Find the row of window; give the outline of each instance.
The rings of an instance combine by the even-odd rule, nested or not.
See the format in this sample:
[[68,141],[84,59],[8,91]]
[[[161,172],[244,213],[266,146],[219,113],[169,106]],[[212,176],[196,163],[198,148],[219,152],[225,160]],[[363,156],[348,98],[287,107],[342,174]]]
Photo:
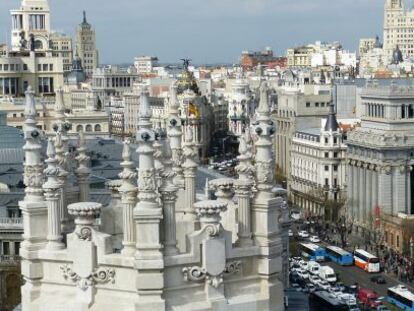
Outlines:
[[84,127],[83,125],[77,125],[76,130],[77,132],[81,132],[85,131],[86,132],[92,132],[92,127],[94,130],[94,132],[101,132],[102,130],[102,128],[100,124],[96,124],[93,128],[92,125],[89,124]]
[[306,102],[306,106],[307,108],[314,107],[319,108],[319,107],[323,108],[324,107],[328,107],[329,105],[329,103],[323,102],[315,102],[313,106],[311,102]]
[[54,69],[54,68],[53,64],[39,64],[37,65],[37,69],[40,73],[40,71],[53,71]]
[[[10,71],[12,72],[16,71],[20,71],[20,65],[18,64],[0,64],[0,71]],[[23,69],[26,70],[28,69],[27,64],[23,64]]]
[[[333,165],[332,167],[334,172],[337,172],[338,170],[338,165]],[[328,171],[329,173],[330,167],[329,165],[325,165],[324,168],[324,169],[327,173]]]
[[[19,255],[20,246],[20,242],[17,242],[3,241],[1,245],[2,247],[2,254],[0,255]],[[12,251],[11,247],[14,247],[14,251]]]

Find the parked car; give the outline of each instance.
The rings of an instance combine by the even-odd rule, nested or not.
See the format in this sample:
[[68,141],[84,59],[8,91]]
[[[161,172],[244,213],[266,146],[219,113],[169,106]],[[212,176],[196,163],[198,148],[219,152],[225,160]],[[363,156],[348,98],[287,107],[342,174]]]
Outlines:
[[316,291],[316,286],[314,284],[310,283],[309,283],[305,286],[307,286],[309,292],[313,292]]
[[330,288],[330,284],[327,281],[319,279],[316,285],[323,290],[328,290]]
[[340,295],[341,293],[342,295],[341,289],[340,291],[339,287],[335,286],[332,286],[328,291],[336,296]]
[[318,281],[319,283],[320,278],[318,276],[314,275],[309,275],[309,279],[308,277],[310,283],[316,285],[317,285]]
[[289,228],[288,235],[289,237],[293,237],[293,231],[290,229]]
[[310,264],[306,261],[302,260],[299,262],[300,267],[305,270],[308,270],[308,264]]
[[297,283],[291,283],[291,288],[292,288],[299,292],[302,291],[302,290],[299,284]]
[[376,275],[378,276],[374,276],[370,278],[371,282],[373,282],[377,284],[385,284],[387,283],[384,277],[380,275]]
[[341,282],[337,282],[336,285],[340,290],[341,292],[345,292],[346,290],[346,286]]
[[298,236],[301,238],[305,238],[303,239],[308,238],[309,238],[309,233],[307,231],[301,230],[303,231],[299,231]]
[[317,275],[319,275],[320,268],[320,264],[318,262],[314,261],[310,261],[308,262],[308,266],[307,270],[308,270],[310,274]]
[[377,306],[376,309],[373,310],[377,311],[390,311],[390,309],[389,309],[385,306],[381,304],[382,305]]
[[303,279],[307,279],[309,278],[309,274],[307,270],[303,269],[301,269],[297,271],[297,273],[299,276],[300,277]]
[[321,241],[319,237],[314,235],[309,238],[310,242],[315,243],[320,243]]
[[377,293],[370,289],[365,288],[361,288],[358,292],[357,294],[357,298],[360,302],[362,304],[366,307],[374,309],[378,307],[378,306],[382,304],[378,299],[379,297]]

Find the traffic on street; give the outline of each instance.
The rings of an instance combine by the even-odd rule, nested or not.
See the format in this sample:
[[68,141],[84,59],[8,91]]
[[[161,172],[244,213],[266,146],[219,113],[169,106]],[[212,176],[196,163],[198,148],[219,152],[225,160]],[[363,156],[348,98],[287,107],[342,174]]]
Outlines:
[[347,310],[351,311],[366,310],[414,310],[414,288],[408,283],[404,283],[395,275],[386,270],[386,265],[375,252],[360,248],[342,248],[336,243],[332,243],[332,235],[329,240],[324,236],[315,235],[316,230],[308,230],[313,225],[297,220],[289,232],[290,244],[289,275],[290,289],[306,296],[309,311],[324,311]]

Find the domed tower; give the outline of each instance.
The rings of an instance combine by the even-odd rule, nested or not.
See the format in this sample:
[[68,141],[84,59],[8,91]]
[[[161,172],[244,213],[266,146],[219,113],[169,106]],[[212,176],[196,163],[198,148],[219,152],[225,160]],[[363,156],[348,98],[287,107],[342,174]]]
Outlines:
[[240,77],[238,77],[234,83],[232,87],[232,92],[229,101],[229,110],[228,114],[229,124],[229,129],[235,136],[240,136],[244,133],[246,125],[250,124],[249,123],[249,118],[254,112],[254,104],[250,94],[249,84]]

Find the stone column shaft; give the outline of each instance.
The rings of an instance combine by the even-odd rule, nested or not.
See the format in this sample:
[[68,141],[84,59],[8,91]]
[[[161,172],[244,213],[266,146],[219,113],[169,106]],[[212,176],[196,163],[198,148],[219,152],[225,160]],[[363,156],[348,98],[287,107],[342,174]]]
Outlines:
[[46,197],[48,208],[48,233],[47,238],[48,242],[47,247],[50,249],[63,249],[64,245],[62,241],[61,227],[60,220],[59,189],[51,190],[46,190]]
[[175,211],[176,193],[176,189],[167,190],[162,188],[161,193],[163,205],[163,212],[164,220],[163,218],[164,226],[164,253],[167,255],[174,255],[178,253],[176,234],[176,222]]
[[252,184],[248,182],[241,182],[236,183],[236,193],[238,205],[238,239],[237,243],[242,247],[253,245],[251,225],[251,208],[250,204],[251,200],[251,188]]

